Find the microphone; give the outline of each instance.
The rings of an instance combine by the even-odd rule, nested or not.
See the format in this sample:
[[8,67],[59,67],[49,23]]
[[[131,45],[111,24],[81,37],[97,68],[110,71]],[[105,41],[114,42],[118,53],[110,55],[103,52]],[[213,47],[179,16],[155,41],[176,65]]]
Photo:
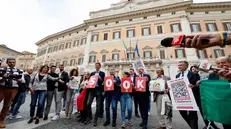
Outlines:
[[[172,38],[173,37],[170,37],[166,38],[161,41],[161,45],[165,47],[179,46],[182,47],[186,41],[186,37],[187,38],[193,39],[194,36],[179,35],[181,36],[176,36]],[[208,39],[202,39],[202,45],[206,45],[209,44],[210,40]]]

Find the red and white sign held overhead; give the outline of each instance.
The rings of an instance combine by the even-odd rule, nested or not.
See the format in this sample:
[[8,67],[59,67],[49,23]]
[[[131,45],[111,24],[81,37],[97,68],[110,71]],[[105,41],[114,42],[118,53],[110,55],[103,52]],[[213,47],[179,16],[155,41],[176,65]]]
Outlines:
[[114,80],[113,76],[106,76],[104,79],[104,91],[113,91],[114,89]]
[[135,90],[138,92],[146,92],[146,80],[148,80],[144,77],[137,77],[136,79],[136,83]]
[[121,88],[121,92],[132,92],[132,85],[131,78],[122,78],[121,81],[121,86],[122,84]]
[[96,84],[98,80],[99,76],[91,76],[91,79],[90,77],[89,82],[87,86],[85,87],[88,88],[95,88]]

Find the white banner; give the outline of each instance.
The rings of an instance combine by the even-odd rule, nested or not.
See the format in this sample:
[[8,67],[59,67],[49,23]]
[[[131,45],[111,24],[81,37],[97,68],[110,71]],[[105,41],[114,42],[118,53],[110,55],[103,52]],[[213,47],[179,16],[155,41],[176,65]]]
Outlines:
[[188,78],[179,78],[178,79],[167,81],[168,85],[168,86],[170,89],[170,94],[172,102],[173,110],[184,110],[193,111],[197,111],[199,110],[197,105],[191,88],[189,88],[189,84]]
[[132,64],[134,69],[137,74],[139,72],[137,71],[141,68],[143,68],[145,73],[148,73],[146,68],[144,64],[142,59],[138,59],[133,63]]

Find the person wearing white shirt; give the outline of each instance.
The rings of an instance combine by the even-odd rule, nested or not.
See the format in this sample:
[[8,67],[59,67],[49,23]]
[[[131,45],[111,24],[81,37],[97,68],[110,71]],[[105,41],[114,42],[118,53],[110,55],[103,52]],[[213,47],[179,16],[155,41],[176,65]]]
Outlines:
[[164,70],[162,69],[157,69],[156,72],[157,76],[156,80],[159,81],[164,80],[165,84],[164,83],[164,88],[160,91],[154,91],[153,98],[154,98],[154,102],[156,102],[157,112],[158,117],[160,126],[158,129],[171,129],[172,127],[172,116],[169,116],[161,115],[162,105],[162,100],[163,96],[167,94],[168,92],[168,90],[167,81],[171,79],[170,78],[166,76],[164,76]]
[[73,101],[74,91],[78,89],[79,88],[80,78],[78,75],[78,70],[76,69],[72,69],[70,72],[70,79],[68,83],[67,84],[68,88],[66,94],[66,108],[65,113],[67,118],[70,119],[73,111]]

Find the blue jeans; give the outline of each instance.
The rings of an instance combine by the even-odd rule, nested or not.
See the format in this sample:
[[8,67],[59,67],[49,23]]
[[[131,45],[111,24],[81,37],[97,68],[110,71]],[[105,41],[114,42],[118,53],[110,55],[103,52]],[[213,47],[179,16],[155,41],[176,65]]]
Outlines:
[[148,112],[150,112],[151,106],[151,96],[149,96],[149,103],[148,108]]
[[34,117],[35,108],[36,106],[37,100],[38,98],[38,106],[37,110],[36,117],[38,117],[43,113],[41,113],[43,110],[44,105],[46,96],[46,91],[44,90],[37,90],[33,92],[35,93],[31,95],[31,102],[30,113],[30,117]]
[[17,115],[19,110],[21,106],[21,105],[25,103],[26,93],[27,92],[21,92],[23,93],[19,93],[16,104],[14,106],[12,112],[12,116],[16,116]]
[[112,105],[112,113],[113,111],[112,118],[114,120],[116,120],[117,116],[117,102],[118,104],[117,96],[112,95],[108,95],[107,97],[106,95],[106,104],[105,108],[106,112],[106,120],[110,122],[110,105]]
[[131,120],[132,114],[132,98],[130,94],[128,93],[122,93],[121,97],[120,98],[121,108],[121,112],[122,122],[126,123],[125,122],[125,114],[126,108],[127,106],[128,116],[128,120]]

